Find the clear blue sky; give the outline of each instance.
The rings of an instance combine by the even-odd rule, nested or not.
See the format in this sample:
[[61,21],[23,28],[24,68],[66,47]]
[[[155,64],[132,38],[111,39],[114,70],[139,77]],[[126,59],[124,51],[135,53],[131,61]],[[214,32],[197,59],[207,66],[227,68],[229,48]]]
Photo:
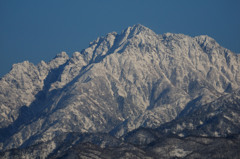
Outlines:
[[0,77],[10,71],[12,64],[28,60],[36,64],[42,60],[48,61],[61,51],[65,51],[70,55],[76,51],[80,51],[88,46],[89,42],[94,40],[99,36],[103,36],[108,33],[114,31],[120,32],[127,27],[139,23],[145,25],[160,35],[167,32],[180,33],[192,36],[206,34],[216,39],[218,43],[234,52],[240,52],[240,0],[0,0]]

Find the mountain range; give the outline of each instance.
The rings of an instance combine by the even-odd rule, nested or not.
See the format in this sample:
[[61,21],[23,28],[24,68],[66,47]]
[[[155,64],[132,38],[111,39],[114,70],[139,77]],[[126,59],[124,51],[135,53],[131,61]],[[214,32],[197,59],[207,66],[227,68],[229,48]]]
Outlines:
[[115,32],[110,33],[91,42],[88,47],[80,52],[74,52],[71,58],[64,52],[57,54],[55,58],[48,62],[41,61],[37,66],[27,61],[13,65],[11,71],[0,79],[0,108],[1,112],[0,125],[0,158],[101,158],[230,158],[238,158],[240,150],[240,56],[221,46],[212,38],[206,35],[191,37],[186,35],[169,33],[159,35],[146,27],[139,24],[127,28],[119,34]]

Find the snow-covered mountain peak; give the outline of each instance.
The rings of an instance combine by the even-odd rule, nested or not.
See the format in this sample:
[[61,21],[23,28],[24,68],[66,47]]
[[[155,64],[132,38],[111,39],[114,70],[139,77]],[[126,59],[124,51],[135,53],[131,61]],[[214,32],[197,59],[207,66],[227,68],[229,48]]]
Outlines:
[[88,62],[93,62],[97,58],[98,60],[105,56],[114,52],[121,52],[127,47],[131,45],[135,45],[148,43],[148,44],[157,42],[158,37],[159,36],[150,29],[140,24],[138,24],[127,28],[119,34],[115,33],[117,32],[112,32],[105,35],[107,36],[99,37],[95,40],[89,44],[89,47],[81,52],[84,56],[85,61]]
[[[212,38],[206,36],[192,37],[186,35],[169,33],[158,35],[150,29],[138,24],[128,28],[119,34],[113,32],[90,43],[89,47],[80,52],[74,52],[71,58],[64,52],[57,55],[54,59],[47,63],[42,61],[36,66],[28,62],[15,65],[15,72],[9,74],[4,78],[0,80],[0,110],[4,111],[0,126],[3,128],[10,125],[14,128],[19,128],[8,136],[9,140],[2,140],[3,145],[2,149],[12,148],[27,143],[49,140],[64,132],[111,132],[118,137],[138,127],[157,127],[161,124],[175,119],[182,110],[187,112],[194,107],[200,106],[214,100],[224,94],[230,93],[240,85],[239,74],[240,67],[239,56],[233,53],[229,53],[222,47],[218,47]],[[26,121],[20,121],[27,113],[32,114],[32,121],[26,125]]]
[[17,78],[18,79],[20,83],[21,80],[25,80],[21,78],[23,78],[23,74],[28,74],[33,71],[36,67],[33,63],[31,63],[28,61],[23,61],[23,62],[15,64],[12,65],[12,68],[10,72],[8,72],[10,73],[5,75],[7,80],[10,77],[14,77],[16,81]]
[[109,33],[105,36],[107,37],[114,36],[114,37],[118,35],[118,33],[114,31],[114,32]]
[[40,67],[38,68],[43,67],[48,67],[48,65],[45,61],[41,60],[37,65],[37,67]]
[[67,53],[63,51],[63,52],[60,53],[55,56],[55,58],[63,58],[68,59],[69,58]]
[[165,40],[176,40],[189,39],[193,39],[191,37],[183,34],[177,33],[179,34],[175,33],[171,33],[167,32],[169,33],[165,33],[161,35],[160,36]]
[[81,54],[80,52],[74,52],[72,56],[72,58],[77,58],[82,55]]
[[89,43],[89,47],[91,47],[95,45],[97,45],[102,42],[105,41],[112,41],[112,39],[116,39],[114,38],[118,35],[117,32],[113,32],[109,33],[104,36],[99,37],[95,40]]
[[76,63],[81,63],[81,65],[86,65],[86,63],[85,63],[83,55],[79,52],[74,52],[72,56],[69,61],[72,63],[78,64]]
[[135,25],[131,27],[129,27],[123,31],[120,35],[123,35],[128,37],[128,39],[133,37],[134,36],[141,34],[142,35],[150,35],[148,36],[156,35],[152,30],[140,24],[136,24],[138,25]]
[[21,70],[19,69],[25,68],[30,66],[28,65],[34,65],[28,61],[23,61],[23,62],[15,64],[12,65],[12,69]]
[[66,62],[69,58],[69,57],[66,52],[62,52],[58,54],[57,54],[54,59],[49,62],[48,64],[51,69],[53,69],[59,67],[59,66],[65,64],[63,63],[67,63]]
[[141,32],[152,31],[152,30],[140,24],[137,24],[133,26],[132,25],[131,30],[135,32],[133,33],[137,33],[136,34]]
[[211,37],[210,37],[207,35],[199,35],[201,36],[197,36],[193,38],[198,42],[200,46],[206,50],[206,51],[211,50],[215,48],[221,47],[220,46],[216,41],[216,40]]
[[195,36],[194,39],[195,39],[201,43],[205,42],[209,42],[214,43],[216,42],[213,38],[207,35],[198,35],[200,36]]

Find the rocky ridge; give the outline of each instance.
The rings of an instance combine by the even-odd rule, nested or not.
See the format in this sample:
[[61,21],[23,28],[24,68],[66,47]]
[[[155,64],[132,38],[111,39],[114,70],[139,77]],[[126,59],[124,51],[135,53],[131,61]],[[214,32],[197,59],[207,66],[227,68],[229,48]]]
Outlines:
[[239,66],[239,55],[233,53],[229,50],[222,47],[213,39],[207,36],[190,37],[185,35],[168,33],[161,35],[157,35],[151,30],[141,25],[126,28],[121,34],[113,32],[90,43],[89,47],[80,52],[75,52],[71,58],[64,52],[58,55],[48,63],[42,62],[36,66],[26,61],[22,63],[13,65],[13,69],[0,80],[0,107],[3,118],[0,119],[0,150],[4,150],[28,146],[50,141],[60,134],[73,132],[86,133],[104,132],[119,137],[139,127],[157,128],[163,124],[173,120],[180,115],[184,115],[223,96],[233,93],[240,85]]

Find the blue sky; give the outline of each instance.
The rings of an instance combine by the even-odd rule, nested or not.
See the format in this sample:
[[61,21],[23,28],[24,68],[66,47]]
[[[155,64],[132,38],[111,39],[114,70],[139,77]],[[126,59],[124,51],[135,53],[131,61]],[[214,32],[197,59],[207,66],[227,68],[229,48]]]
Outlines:
[[103,36],[108,33],[114,31],[119,33],[127,27],[136,24],[142,24],[159,34],[168,32],[177,33],[181,33],[192,36],[207,34],[215,39],[221,45],[235,52],[240,52],[240,0],[117,0],[29,0],[0,0],[0,77],[10,71],[12,64],[27,60],[36,64],[42,60],[47,61],[51,60],[56,54],[62,51],[66,51],[70,55],[76,51],[80,51],[88,46],[89,42],[93,41],[99,36]]

